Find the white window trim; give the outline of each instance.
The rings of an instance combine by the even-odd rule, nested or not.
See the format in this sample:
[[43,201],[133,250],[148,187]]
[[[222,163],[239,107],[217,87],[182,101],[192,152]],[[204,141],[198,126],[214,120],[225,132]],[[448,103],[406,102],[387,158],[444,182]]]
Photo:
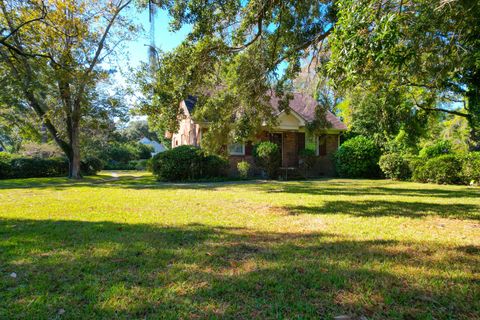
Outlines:
[[229,151],[229,155],[230,155],[244,156],[245,154],[245,143],[234,143],[236,144],[240,144],[242,147],[242,151],[240,152],[231,152],[230,150],[230,146],[234,144],[229,145],[228,147]]

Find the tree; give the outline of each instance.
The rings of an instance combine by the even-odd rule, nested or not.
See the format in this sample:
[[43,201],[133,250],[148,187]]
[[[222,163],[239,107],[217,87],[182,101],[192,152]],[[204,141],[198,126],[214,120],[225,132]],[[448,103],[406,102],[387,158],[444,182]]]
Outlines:
[[227,141],[243,139],[254,136],[255,131],[264,123],[273,125],[273,112],[269,104],[270,91],[274,91],[281,100],[280,109],[287,108],[293,86],[292,80],[300,71],[301,60],[317,51],[320,44],[331,32],[335,18],[335,14],[331,1],[306,0],[302,1],[290,0],[285,1],[265,0],[240,1],[236,0],[211,1],[204,5],[205,1],[197,0],[167,2],[163,7],[168,9],[173,18],[172,29],[177,30],[185,23],[192,24],[192,31],[184,43],[170,53],[159,53],[158,69],[152,78],[148,68],[144,68],[142,85],[144,94],[151,97],[150,103],[144,104],[141,110],[166,131],[177,131],[178,117],[182,115],[178,103],[189,96],[197,96],[197,117],[211,123],[209,132],[204,138],[205,143],[210,145],[209,149],[217,149]]
[[114,53],[123,39],[127,38],[134,30],[130,21],[120,14],[130,4],[132,0],[99,0],[87,1],[73,0],[63,1],[57,0],[46,2],[38,0],[23,1],[17,0],[0,0],[0,67],[8,71],[2,81],[8,81],[13,91],[19,92],[21,105],[34,111],[55,141],[69,159],[69,178],[80,178],[80,147],[82,122],[91,113],[93,97],[97,94],[97,84],[108,76],[107,71],[102,69],[101,64],[110,54]]
[[475,143],[472,147],[480,148],[480,3],[475,0],[415,0],[411,1],[393,0],[384,1],[370,0],[341,0],[336,3],[338,21],[330,39],[332,50],[332,58],[329,64],[330,74],[338,88],[348,91],[358,87],[359,83],[374,89],[380,86],[387,96],[396,90],[402,92],[403,100],[410,101],[414,104],[415,108],[429,112],[442,112],[466,118],[470,126],[472,139]]

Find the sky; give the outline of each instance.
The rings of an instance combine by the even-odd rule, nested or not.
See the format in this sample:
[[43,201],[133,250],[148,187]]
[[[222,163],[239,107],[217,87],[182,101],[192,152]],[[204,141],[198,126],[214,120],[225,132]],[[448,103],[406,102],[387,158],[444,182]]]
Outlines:
[[[148,46],[150,43],[150,33],[149,35],[150,26],[148,10],[144,9],[139,11],[133,7],[128,14],[134,17],[135,23],[140,24],[143,28],[143,32],[134,40],[126,43],[125,59],[129,62],[130,66],[135,67],[139,65],[141,61],[146,62],[148,61]],[[155,20],[155,43],[156,47],[164,51],[168,51],[171,50],[177,46],[183,41],[190,30],[190,26],[186,26],[177,32],[169,32],[169,17],[165,11],[158,11]]]

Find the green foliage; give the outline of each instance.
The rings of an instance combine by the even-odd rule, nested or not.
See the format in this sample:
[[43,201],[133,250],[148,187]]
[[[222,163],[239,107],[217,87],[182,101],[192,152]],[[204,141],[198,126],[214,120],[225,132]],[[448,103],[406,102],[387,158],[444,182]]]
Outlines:
[[147,170],[148,165],[148,161],[149,163],[150,159],[142,159],[140,160],[133,160],[128,163],[129,170],[136,170],[140,171]]
[[277,176],[279,169],[281,165],[281,158],[280,149],[277,144],[269,141],[264,141],[254,146],[253,153],[256,164],[261,168],[265,170],[269,178],[273,179]]
[[424,135],[426,130],[426,122],[428,118],[425,112],[420,111],[412,112],[416,108],[412,99],[408,93],[400,87],[392,88],[379,85],[371,85],[368,83],[363,83],[354,88],[348,89],[346,94],[347,98],[341,107],[341,115],[346,116],[349,123],[349,130],[373,140],[379,146],[387,149],[387,145],[393,141],[399,139],[399,143],[403,144],[409,147],[413,146],[418,142],[418,138]]
[[83,158],[81,162],[81,169],[82,175],[94,175],[100,171],[104,168],[104,162],[100,159],[96,157],[90,156],[86,156],[88,157]]
[[335,168],[337,173],[340,177],[361,178],[372,178],[379,177],[380,171],[378,164],[380,153],[379,149],[372,140],[362,136],[358,136],[349,140],[342,144],[335,154],[334,157]]
[[184,181],[214,178],[224,176],[227,163],[224,159],[214,155],[208,155],[201,149],[191,146],[183,145],[156,155],[152,160],[152,170],[157,179],[163,181]]
[[9,153],[5,152],[0,152],[0,179],[2,179],[9,178],[13,176],[13,169],[11,163],[15,156]]
[[413,173],[413,180],[421,182],[431,182],[441,184],[459,184],[463,183],[462,176],[462,157],[455,154],[446,154],[427,160],[425,164],[417,167]]
[[[58,177],[67,176],[69,165],[67,159],[60,157],[52,158],[24,157],[0,152],[0,179],[19,178],[52,177]],[[82,175],[94,175],[103,168],[103,163],[100,159],[93,157],[88,157],[81,161],[81,171]]]
[[[369,92],[378,92],[377,88],[386,88],[385,92],[381,94],[379,106],[381,110],[388,110],[381,100],[389,99],[388,92],[398,91],[418,109],[411,112],[413,116],[420,108],[425,111],[454,112],[468,120],[473,141],[480,142],[480,64],[480,42],[477,37],[480,32],[480,3],[476,1],[441,1],[419,0],[405,2],[368,0],[343,0],[336,2],[338,20],[329,41],[332,54],[328,65],[329,75],[342,90],[347,91],[363,86],[367,86]],[[458,100],[466,102],[464,110],[451,108],[451,100]],[[447,109],[442,104],[450,104]]]
[[307,148],[308,149],[304,149],[299,152],[299,156],[303,163],[303,167],[304,166],[306,170],[312,169],[315,165],[317,161],[317,157],[315,151]]
[[243,179],[247,179],[249,175],[251,164],[245,161],[242,161],[237,163],[237,169],[241,178]]
[[149,146],[139,143],[121,143],[115,142],[110,144],[102,155],[102,157],[106,162],[106,168],[112,170],[134,170],[136,165],[137,164],[133,164],[129,165],[130,162],[138,160],[147,159],[151,158],[151,153],[153,152],[153,148]]
[[1,179],[16,178],[50,177],[66,176],[68,172],[68,162],[63,158],[50,158],[46,159],[21,157],[3,157],[2,161],[2,172]]
[[388,153],[381,156],[379,160],[379,165],[384,175],[388,178],[396,180],[406,180],[410,178],[412,173],[410,169],[409,161],[403,154],[399,153]]
[[438,141],[433,144],[426,146],[420,150],[419,155],[420,157],[429,159],[437,157],[441,155],[448,154],[452,152],[452,144],[450,141],[446,140],[441,140],[439,141]]
[[[153,78],[151,66],[145,65],[139,73],[138,81],[146,99],[141,104],[141,110],[163,129],[174,133],[178,128],[178,116],[182,114],[180,102],[190,96],[197,96],[198,113],[194,115],[203,121],[209,121],[212,134],[202,137],[208,144],[204,146],[210,151],[218,151],[218,146],[224,145],[225,141],[207,141],[228,138],[230,143],[236,139],[246,140],[254,136],[264,123],[274,125],[274,113],[269,104],[268,92],[273,88],[280,99],[280,110],[286,106],[293,90],[293,81],[301,70],[301,60],[324,40],[332,29],[335,15],[331,2],[305,1],[285,2],[265,1],[240,1],[236,0],[210,1],[205,6],[196,0],[168,2],[169,12],[172,16],[172,24],[178,28],[187,23],[191,26],[191,32],[185,41],[173,51],[159,54],[158,67]],[[232,136],[220,133],[229,132]]]
[[473,183],[480,184],[480,152],[470,152],[464,156],[462,167],[462,175],[463,181],[467,184]]

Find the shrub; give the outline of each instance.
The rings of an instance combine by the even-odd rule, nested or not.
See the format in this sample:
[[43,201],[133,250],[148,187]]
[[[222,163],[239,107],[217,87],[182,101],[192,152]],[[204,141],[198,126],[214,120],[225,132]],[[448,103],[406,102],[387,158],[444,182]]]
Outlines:
[[202,150],[192,146],[188,146],[184,145],[158,154],[152,159],[152,170],[158,180],[169,181],[182,181],[204,179],[219,177],[224,175],[227,162],[223,159],[214,155],[206,155]]
[[213,178],[218,177],[226,176],[226,170],[228,166],[228,162],[224,159],[216,155],[205,155],[201,150],[201,159],[202,163],[201,163],[199,175],[197,179]]
[[237,163],[237,169],[241,178],[245,179],[248,178],[249,174],[250,168],[251,167],[249,163],[245,161],[240,161],[242,162]]
[[462,173],[461,173],[463,181],[467,184],[473,183],[480,184],[480,152],[470,152],[464,156],[462,167]]
[[11,178],[22,178],[45,177],[49,177],[66,176],[68,173],[68,168],[69,168],[67,160],[64,158],[47,158],[49,159],[33,158],[20,157],[18,158],[13,158],[11,162],[12,174]]
[[396,180],[406,180],[410,178],[412,173],[410,169],[409,162],[407,158],[403,154],[397,153],[388,153],[381,156],[379,160],[379,164],[380,168],[385,176],[385,177]]
[[133,160],[128,163],[128,170],[140,170],[138,171],[146,170],[147,168],[147,159],[142,159],[140,160]]
[[280,149],[276,143],[265,141],[258,144],[254,147],[253,153],[256,164],[261,168],[265,170],[269,178],[273,178],[277,176],[279,169],[281,165],[281,158]]
[[380,155],[380,151],[373,141],[363,136],[358,136],[351,139],[342,144],[335,154],[334,157],[335,168],[337,173],[340,177],[359,178],[372,178],[380,176],[380,170],[378,163]]
[[0,152],[0,179],[4,179],[8,178],[13,177],[13,169],[11,163],[14,157],[13,155],[5,152]]
[[[0,179],[15,178],[57,177],[67,176],[68,174],[69,165],[67,159],[60,157],[44,159],[40,158],[22,157],[8,154],[0,153]],[[102,169],[103,163],[98,158],[88,157],[81,161],[81,171],[82,175],[93,175]]]
[[452,152],[452,145],[450,141],[446,140],[440,140],[433,144],[425,147],[421,149],[419,153],[420,157],[429,159],[437,157],[441,155],[448,154]]
[[96,157],[90,156],[83,159],[82,158],[81,165],[81,171],[82,175],[94,175],[96,174],[104,168],[104,164],[103,161]]
[[431,182],[441,184],[460,184],[464,182],[461,175],[462,165],[462,159],[460,156],[453,154],[448,154],[430,159],[423,165],[417,167],[413,174],[413,180],[421,182]]
[[154,149],[152,146],[143,144],[142,143],[138,143],[137,145],[138,151],[138,159],[143,160],[150,159],[152,156],[153,151],[154,153]]
[[304,166],[306,170],[310,170],[311,169],[315,166],[317,159],[317,157],[315,151],[311,149],[304,149],[300,151],[299,156],[302,161]]

